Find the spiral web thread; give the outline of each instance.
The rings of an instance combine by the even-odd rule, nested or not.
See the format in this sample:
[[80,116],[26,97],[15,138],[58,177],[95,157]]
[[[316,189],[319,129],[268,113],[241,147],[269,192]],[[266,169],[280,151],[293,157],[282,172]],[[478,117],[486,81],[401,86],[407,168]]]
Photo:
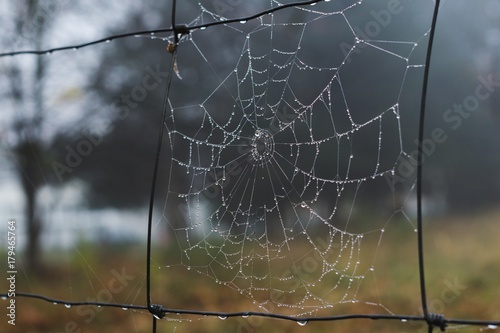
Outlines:
[[[302,316],[321,313],[338,305],[362,303],[376,309],[388,310],[376,300],[362,298],[359,291],[367,274],[373,276],[375,256],[386,227],[396,216],[405,219],[414,228],[399,204],[367,221],[354,217],[357,195],[370,185],[375,186],[391,201],[396,199],[386,181],[394,175],[398,159],[404,153],[400,116],[400,99],[409,72],[422,70],[422,59],[413,59],[411,55],[428,34],[428,28],[415,36],[413,41],[392,40],[380,29],[371,31],[374,22],[353,22],[366,10],[364,2],[324,2],[311,7],[295,7],[247,21],[221,26],[207,38],[205,30],[195,30],[180,39],[176,63],[180,75],[193,92],[188,94],[177,93],[175,81],[168,101],[169,113],[165,123],[168,140],[169,171],[176,177],[185,177],[184,185],[168,183],[163,216],[155,225],[161,229],[166,224],[173,234],[181,252],[180,257],[167,260],[166,269],[181,269],[207,276],[249,298],[261,310]],[[192,22],[193,26],[227,19],[200,5],[201,14]],[[383,76],[390,83],[376,94],[367,93],[365,102],[359,102],[360,91],[377,89]],[[198,75],[196,81],[184,75],[195,63]],[[363,250],[365,236],[376,238],[375,245]],[[226,38],[231,50],[226,52],[219,47],[225,42],[218,38]],[[352,76],[366,66],[368,72],[357,78]],[[368,262],[361,251],[372,251],[373,257]],[[360,24],[373,37],[369,39],[355,23]]]

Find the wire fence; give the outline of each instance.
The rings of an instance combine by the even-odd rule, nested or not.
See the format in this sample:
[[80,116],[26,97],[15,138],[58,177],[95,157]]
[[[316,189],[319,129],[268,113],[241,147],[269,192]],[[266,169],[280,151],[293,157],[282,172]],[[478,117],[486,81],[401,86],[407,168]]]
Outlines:
[[236,317],[254,317],[271,318],[294,322],[301,324],[316,322],[333,322],[337,321],[367,319],[425,323],[430,333],[436,328],[445,331],[449,325],[474,325],[485,328],[495,328],[500,325],[500,321],[490,320],[479,320],[456,318],[448,318],[441,314],[433,313],[429,310],[429,303],[426,290],[426,276],[424,272],[425,262],[424,258],[423,199],[423,170],[425,154],[424,150],[426,105],[429,82],[429,76],[433,69],[432,62],[432,53],[440,5],[440,0],[435,1],[430,29],[429,29],[421,94],[418,133],[417,174],[416,181],[418,270],[420,283],[421,315],[369,314],[360,313],[356,314],[325,316],[293,316],[267,312],[245,311],[230,312],[222,311],[206,311],[171,308],[166,304],[155,304],[153,299],[154,293],[152,286],[152,258],[154,226],[154,210],[155,200],[158,190],[158,176],[166,125],[169,116],[170,108],[168,101],[170,95],[172,80],[177,70],[177,54],[180,47],[180,40],[194,31],[205,30],[209,33],[210,29],[231,24],[261,19],[267,15],[282,11],[288,8],[309,7],[321,2],[330,3],[330,0],[316,0],[279,4],[270,9],[247,16],[191,25],[178,24],[176,8],[177,0],[172,0],[172,24],[170,28],[139,31],[112,35],[97,40],[75,45],[70,45],[42,50],[17,50],[1,53],[0,58],[30,54],[38,56],[70,50],[76,50],[115,40],[138,36],[148,36],[169,33],[167,50],[171,55],[169,74],[165,90],[165,98],[162,111],[162,120],[159,128],[149,206],[146,261],[145,273],[146,295],[145,305],[135,304],[123,304],[94,301],[72,301],[47,297],[43,295],[16,291],[14,295],[7,292],[0,295],[7,305],[10,299],[21,298],[36,299],[55,304],[60,304],[69,307],[87,306],[131,309],[150,312],[151,318],[152,332],[156,332],[158,323],[168,314],[223,318]]

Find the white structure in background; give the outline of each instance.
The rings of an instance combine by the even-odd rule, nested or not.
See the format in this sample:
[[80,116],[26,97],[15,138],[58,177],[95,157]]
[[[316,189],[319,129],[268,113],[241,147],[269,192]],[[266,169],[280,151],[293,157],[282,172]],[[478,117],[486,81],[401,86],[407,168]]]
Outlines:
[[[91,211],[84,208],[83,185],[72,182],[59,189],[44,187],[39,194],[39,202],[41,209],[43,224],[41,243],[44,248],[71,248],[80,241],[98,242],[132,240],[139,241],[145,241],[147,236],[147,210],[129,211],[120,211],[113,209],[107,209]],[[17,247],[22,250],[26,245],[27,236],[24,220],[24,198],[14,174],[11,170],[2,169],[0,176],[0,219],[5,223],[0,223],[0,234],[5,234],[7,229],[7,220],[12,219],[17,220]],[[7,240],[2,238],[0,244],[4,244]]]

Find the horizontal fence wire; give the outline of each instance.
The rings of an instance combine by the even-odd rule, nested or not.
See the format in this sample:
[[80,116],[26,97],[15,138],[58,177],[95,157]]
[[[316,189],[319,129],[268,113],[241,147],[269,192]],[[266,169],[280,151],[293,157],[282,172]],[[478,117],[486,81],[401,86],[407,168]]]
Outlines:
[[[447,318],[440,314],[434,314],[428,311],[424,267],[424,256],[422,216],[422,178],[423,162],[422,142],[423,144],[427,94],[433,44],[440,4],[440,0],[435,0],[435,4],[431,24],[425,62],[425,68],[422,85],[422,90],[418,130],[417,181],[417,230],[418,262],[422,315],[370,314],[352,314],[332,316],[310,316],[297,317],[271,313],[251,311],[227,312],[205,311],[169,308],[152,302],[151,297],[151,259],[152,237],[152,219],[159,162],[160,163],[164,124],[168,109],[168,100],[172,76],[174,72],[177,43],[182,35],[187,35],[196,30],[256,19],[269,14],[291,7],[306,6],[330,0],[317,0],[294,2],[277,6],[272,8],[249,16],[212,22],[190,26],[176,25],[176,0],[172,0],[172,26],[167,28],[137,31],[111,35],[106,37],[84,43],[52,48],[41,50],[16,50],[0,53],[0,57],[27,55],[42,55],[62,51],[79,49],[127,37],[168,33],[173,34],[167,39],[173,43],[173,49],[169,50],[172,56],[168,80],[166,86],[162,111],[162,120],[157,143],[156,156],[154,164],[149,208],[148,223],[146,280],[147,286],[147,296],[146,305],[85,301],[71,301],[53,298],[37,294],[22,292],[16,292],[15,297],[19,297],[43,301],[67,307],[90,306],[129,309],[148,312],[152,315],[152,331],[156,333],[156,321],[169,314],[186,315],[226,318],[231,317],[254,317],[271,318],[301,323],[310,322],[322,322],[359,319],[425,322],[430,333],[435,327],[445,331],[448,324],[484,326],[490,328],[495,328],[500,325],[500,321]],[[5,301],[9,298],[8,293],[0,293],[0,297]]]
[[[160,318],[167,314],[182,315],[189,315],[213,317],[251,317],[249,316],[257,317],[278,319],[296,322],[319,322],[334,321],[354,319],[387,320],[427,322],[428,318],[421,316],[412,315],[364,314],[353,314],[332,316],[296,317],[270,313],[251,311],[228,312],[206,311],[179,309],[169,308],[152,304],[153,309],[145,305],[141,305],[125,303],[116,303],[85,301],[71,301],[47,297],[42,295],[22,292],[16,292],[16,297],[42,300],[51,304],[64,306],[67,308],[81,306],[89,306],[128,309],[142,311],[154,311],[156,316]],[[474,320],[451,318],[443,318],[445,324],[485,326],[500,326],[500,321]],[[8,299],[7,294],[0,294],[1,299]]]
[[69,50],[76,50],[90,46],[108,42],[129,37],[151,35],[163,33],[174,33],[174,40],[179,37],[178,34],[187,34],[192,31],[201,29],[205,29],[210,27],[251,20],[288,8],[292,7],[312,5],[320,2],[324,2],[326,0],[314,0],[291,3],[278,6],[249,16],[233,19],[229,19],[191,26],[179,25],[175,24],[175,6],[176,1],[174,0],[173,3],[173,8],[172,27],[159,29],[145,30],[112,35],[88,42],[83,43],[46,49],[44,50],[26,50],[6,52],[0,53],[0,57],[24,55],[28,54],[35,55],[40,55]]

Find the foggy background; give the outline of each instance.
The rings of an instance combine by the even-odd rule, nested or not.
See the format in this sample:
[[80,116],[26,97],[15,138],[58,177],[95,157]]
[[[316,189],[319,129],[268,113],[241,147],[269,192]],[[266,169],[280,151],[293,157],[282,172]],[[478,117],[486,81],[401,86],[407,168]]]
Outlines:
[[[149,194],[166,78],[161,74],[147,84],[156,84],[138,104],[126,99],[147,73],[166,73],[170,60],[165,41],[145,36],[126,38],[80,49],[39,56],[25,55],[0,59],[0,214],[3,221],[18,220],[20,247],[27,247],[29,222],[41,238],[34,248],[69,246],[79,239],[106,242],[145,239]],[[500,4],[493,0],[469,1],[444,1],[438,22],[430,75],[426,121],[426,138],[432,138],[432,132],[438,128],[442,142],[434,142],[425,156],[424,177],[424,199],[426,216],[465,214],[498,208],[500,196],[500,108],[500,31],[499,26]],[[170,26],[170,5],[145,0],[140,4],[129,1],[88,2],[84,5],[61,0],[33,7],[24,1],[0,3],[1,52],[30,49],[42,49],[81,43],[113,34]],[[343,83],[345,88],[360,92],[352,104],[360,112],[352,111],[361,120],[370,109],[394,98],[379,94],[396,81],[391,81],[392,67],[363,49],[358,56],[367,58],[346,70]],[[194,105],[214,88],[207,77],[211,71],[198,62],[200,56],[189,42],[179,44],[178,65],[182,81],[173,76],[172,101],[192,100]],[[382,28],[376,39],[412,41],[429,28],[433,1],[402,1],[403,12],[393,17],[388,25]],[[403,151],[409,154],[417,149],[416,138],[423,69],[407,79],[401,100],[401,123]],[[355,199],[368,210],[379,207],[398,190],[407,196],[415,179],[415,172],[404,169],[409,159],[400,158],[394,176],[402,176],[393,189],[384,177],[375,187],[366,186]],[[212,65],[223,72],[242,56],[239,37],[228,29],[214,28],[209,40],[198,37],[197,42],[221,58]],[[351,171],[365,178],[373,173],[374,131],[365,130],[355,134],[359,153],[366,151],[366,161],[357,160]],[[332,37],[335,43],[354,44],[353,35],[339,25],[339,31],[308,35],[305,41],[316,48]],[[230,18],[248,15],[269,7],[268,1],[256,1],[229,8],[223,16]],[[191,2],[178,4],[178,23],[190,23],[200,15],[200,6]],[[364,17],[370,10],[349,13],[349,21],[363,31],[366,22],[376,21],[375,17]],[[414,64],[424,64],[425,38],[414,53]],[[165,189],[160,186],[156,206],[161,215],[165,210]],[[317,52],[314,61],[333,68],[330,55]],[[371,1],[366,6],[377,12],[388,7],[386,1]],[[190,178],[179,174],[169,186],[182,188]],[[72,165],[68,167],[68,153],[79,148],[89,152],[87,156],[69,158]],[[363,85],[367,73],[374,74],[381,79],[368,87]],[[399,140],[395,125],[382,131],[384,136]],[[168,163],[163,163],[158,184],[166,184]],[[322,83],[306,76],[298,81],[307,82],[311,90]],[[209,11],[217,13],[216,2],[201,1]],[[405,206],[411,214],[415,208],[410,196]],[[390,162],[399,148],[396,141],[392,150]],[[185,149],[172,152],[186,159]],[[182,131],[190,132],[189,119]],[[338,1],[340,9],[350,1]],[[198,82],[207,80],[205,90]],[[5,230],[7,223],[1,223],[0,230]],[[83,141],[92,143],[84,147]]]

